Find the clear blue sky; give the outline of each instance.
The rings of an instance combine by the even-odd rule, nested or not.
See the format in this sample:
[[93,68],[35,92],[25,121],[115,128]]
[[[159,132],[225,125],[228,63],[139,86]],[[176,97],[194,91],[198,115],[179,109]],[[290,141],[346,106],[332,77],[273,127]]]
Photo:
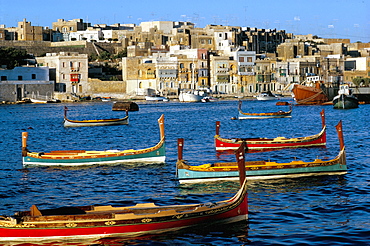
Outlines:
[[364,42],[370,42],[370,0],[256,0],[231,0],[227,1],[209,0],[190,0],[180,1],[158,0],[151,1],[145,0],[105,0],[96,1],[76,0],[64,0],[60,2],[53,0],[0,0],[0,24],[4,24],[8,27],[13,27],[25,18],[35,26],[47,26],[52,27],[52,23],[60,19],[70,20],[75,19],[81,19],[92,24],[101,24],[130,23],[139,24],[144,21],[155,21],[159,20],[170,21],[190,21],[195,23],[197,27],[203,27],[210,24],[230,25],[284,30],[296,34],[313,34],[325,38],[348,38],[353,42],[359,41]]

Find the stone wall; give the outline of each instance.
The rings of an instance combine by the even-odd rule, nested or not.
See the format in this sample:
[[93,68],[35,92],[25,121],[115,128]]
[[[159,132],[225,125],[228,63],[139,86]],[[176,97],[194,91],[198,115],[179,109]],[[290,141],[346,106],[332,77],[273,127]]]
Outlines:
[[88,80],[89,88],[88,94],[92,97],[108,97],[121,98],[125,98],[126,96],[126,82],[124,81],[104,81],[97,79],[90,79]]
[[123,49],[121,43],[96,43],[95,45],[89,42],[83,41],[60,42],[38,41],[20,41],[0,40],[0,47],[12,47],[26,50],[28,54],[32,54],[37,57],[37,56],[41,56],[47,53],[72,52],[77,52],[81,54],[96,54],[98,50],[98,52],[107,51],[113,54],[117,53]]

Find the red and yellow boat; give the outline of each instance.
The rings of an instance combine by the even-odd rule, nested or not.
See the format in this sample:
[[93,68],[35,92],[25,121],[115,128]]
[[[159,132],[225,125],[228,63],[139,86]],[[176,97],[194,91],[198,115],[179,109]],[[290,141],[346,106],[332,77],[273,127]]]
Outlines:
[[216,151],[221,152],[229,151],[233,151],[238,148],[243,141],[247,142],[246,143],[246,152],[259,152],[285,148],[317,147],[326,145],[326,132],[325,113],[323,109],[320,113],[322,122],[322,127],[321,131],[317,134],[309,136],[292,138],[281,137],[271,138],[225,138],[221,137],[219,133],[220,127],[220,121],[216,121],[216,135],[214,136],[215,142]]
[[98,206],[62,207],[63,208],[41,210],[34,205],[28,211],[18,212],[12,216],[0,216],[0,242],[26,242],[45,241],[89,239],[96,239],[108,237],[127,236],[146,234],[161,233],[204,224],[217,223],[228,223],[240,221],[247,221],[248,216],[247,188],[245,175],[244,156],[244,146],[241,146],[236,154],[240,169],[239,174],[241,187],[233,197],[227,200],[217,202],[183,205],[157,206],[153,203],[146,203],[128,207]]

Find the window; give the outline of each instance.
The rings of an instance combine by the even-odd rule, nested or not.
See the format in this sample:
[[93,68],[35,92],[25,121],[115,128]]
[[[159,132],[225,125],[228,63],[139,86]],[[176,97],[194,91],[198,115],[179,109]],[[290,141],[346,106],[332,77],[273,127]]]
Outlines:
[[18,80],[23,80],[23,76],[18,76]]
[[31,77],[32,75],[32,79],[36,79],[36,74],[32,74]]
[[252,57],[247,57],[247,62],[252,62]]
[[6,81],[7,80],[7,76],[1,76],[1,81]]
[[244,62],[244,57],[239,57],[239,62]]

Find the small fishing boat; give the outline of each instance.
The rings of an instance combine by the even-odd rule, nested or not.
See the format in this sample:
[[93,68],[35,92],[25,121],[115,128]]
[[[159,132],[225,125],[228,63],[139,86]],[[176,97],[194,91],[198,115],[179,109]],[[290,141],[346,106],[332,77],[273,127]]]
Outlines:
[[302,137],[288,138],[284,137],[268,138],[225,138],[221,137],[219,133],[220,129],[220,121],[216,121],[216,135],[214,136],[215,142],[216,151],[220,152],[231,151],[235,151],[240,145],[244,140],[246,143],[246,152],[258,152],[267,151],[285,148],[315,147],[322,146],[326,146],[326,134],[325,113],[323,109],[320,113],[321,117],[322,125],[321,131],[317,134],[309,136]]
[[14,216],[0,216],[0,242],[29,242],[65,240],[92,239],[96,239],[110,237],[135,236],[145,234],[161,233],[178,230],[184,228],[219,223],[223,224],[248,220],[248,211],[247,188],[245,176],[244,157],[244,146],[238,150],[237,155],[240,165],[240,188],[236,194],[229,199],[222,201],[196,204],[180,205],[157,206],[153,203],[136,204],[135,206],[126,207],[98,206],[64,207],[53,209],[48,209],[40,210],[36,205],[32,205],[29,211],[16,212]]
[[288,111],[284,111],[280,110],[276,112],[257,113],[246,113],[241,110],[242,102],[243,101],[239,101],[238,112],[239,112],[238,119],[257,119],[276,118],[287,118],[291,117],[292,110],[292,106],[290,104],[290,110]]
[[151,96],[145,96],[145,100],[148,101],[164,101],[166,102],[170,100],[166,97],[161,96],[157,95],[153,95]]
[[[342,122],[340,121],[336,127],[340,144],[340,150],[338,155],[334,159],[328,160],[316,159],[312,161],[305,161],[295,160],[285,163],[280,163],[268,161],[245,161],[246,171],[246,177],[251,180],[256,179],[265,179],[292,178],[305,176],[326,175],[341,175],[347,173],[346,156],[342,130]],[[178,153],[177,170],[177,177],[180,183],[191,183],[224,180],[235,180],[238,176],[238,168],[236,162],[225,162],[209,164],[205,164],[198,166],[192,166],[187,164],[185,160],[182,159],[182,153]],[[179,145],[184,146],[180,141]],[[178,151],[182,151],[182,146]]]
[[129,124],[129,121],[128,110],[126,110],[126,116],[123,118],[100,119],[90,120],[72,120],[67,118],[67,113],[68,109],[65,105],[64,110],[64,119],[63,123],[64,127],[78,127],[97,126],[102,126],[121,125],[125,125]]
[[89,151],[85,150],[62,150],[52,151],[48,153],[46,152],[32,152],[28,151],[27,146],[28,132],[22,132],[22,146],[23,166],[72,166],[95,165],[109,165],[125,163],[165,163],[165,144],[164,121],[164,114],[158,120],[160,132],[160,141],[155,146],[143,149],[133,150],[135,149],[119,150]]
[[350,89],[348,84],[341,84],[339,88],[338,95],[333,98],[333,101],[334,109],[349,109],[358,108],[359,106],[359,102],[357,98],[353,95],[351,90]]
[[264,101],[278,100],[280,98],[274,94],[270,91],[266,91],[268,92],[263,92],[256,96],[257,100]]

